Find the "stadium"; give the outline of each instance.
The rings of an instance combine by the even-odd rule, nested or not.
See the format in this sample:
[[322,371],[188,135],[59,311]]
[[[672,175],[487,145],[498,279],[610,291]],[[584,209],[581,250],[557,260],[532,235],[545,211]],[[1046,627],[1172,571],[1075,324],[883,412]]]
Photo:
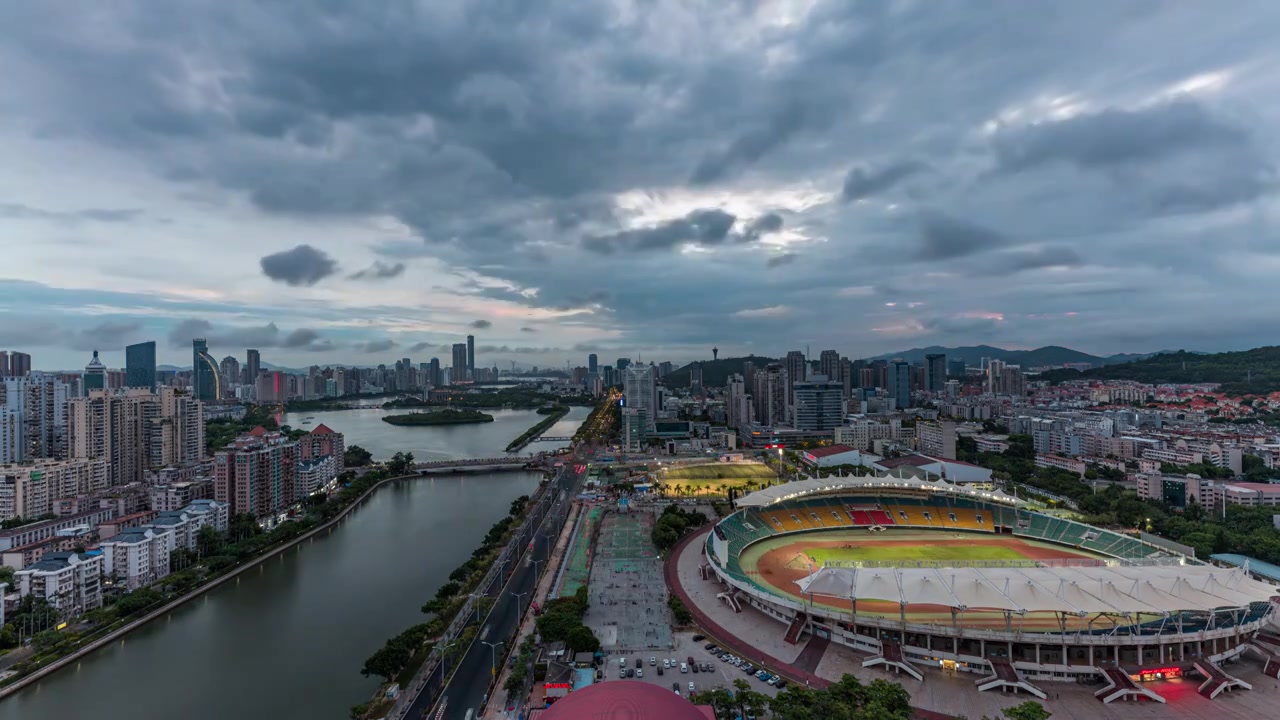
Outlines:
[[1196,672],[1205,679],[1199,691],[1207,697],[1248,684],[1224,672],[1221,664],[1251,650],[1262,657],[1267,676],[1280,675],[1280,660],[1257,637],[1272,616],[1277,588],[1253,579],[1245,568],[1222,569],[1125,535],[1029,510],[1024,502],[1004,493],[917,478],[827,477],[772,486],[737,499],[736,508],[707,534],[701,574],[722,584],[717,599],[739,612],[746,603],[785,625],[785,641],[796,644],[805,633],[867,653],[864,667],[880,666],[923,680],[923,668],[980,673],[977,689],[1019,690],[1044,698],[1037,681],[1101,682],[1098,699],[1164,699],[1139,683]]

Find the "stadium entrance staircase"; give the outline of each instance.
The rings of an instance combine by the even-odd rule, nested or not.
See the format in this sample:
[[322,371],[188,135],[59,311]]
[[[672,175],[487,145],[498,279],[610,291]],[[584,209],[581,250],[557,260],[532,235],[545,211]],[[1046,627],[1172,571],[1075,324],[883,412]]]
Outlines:
[[998,660],[988,660],[994,675],[977,680],[975,684],[979,691],[984,691],[996,689],[1005,690],[1021,690],[1036,696],[1041,699],[1047,699],[1047,694],[1043,691],[1022,677],[1010,662]]
[[896,642],[888,640],[881,640],[881,654],[863,661],[862,666],[866,668],[883,665],[897,672],[905,673],[920,681],[924,680],[923,673],[906,659],[902,652],[901,645]]
[[1132,680],[1129,674],[1120,668],[1112,667],[1096,668],[1103,676],[1108,686],[1095,692],[1095,696],[1107,704],[1117,700],[1137,700],[1143,697],[1163,704],[1166,702],[1164,698],[1150,690],[1140,686]]
[[1241,688],[1252,690],[1252,686],[1244,681],[1229,675],[1211,661],[1204,659],[1198,659],[1193,662],[1193,667],[1206,679],[1197,689],[1200,694],[1209,699],[1213,699],[1223,692]]
[[722,600],[737,613],[742,612],[742,606],[741,601],[736,597],[738,590],[735,588],[728,591],[717,594],[717,598]]
[[807,614],[798,610],[784,637],[784,641],[793,645],[798,644],[800,637],[803,632],[807,622]]
[[1263,674],[1268,677],[1280,679],[1280,655],[1277,655],[1274,648],[1255,639],[1247,645],[1247,649],[1260,656],[1263,662]]

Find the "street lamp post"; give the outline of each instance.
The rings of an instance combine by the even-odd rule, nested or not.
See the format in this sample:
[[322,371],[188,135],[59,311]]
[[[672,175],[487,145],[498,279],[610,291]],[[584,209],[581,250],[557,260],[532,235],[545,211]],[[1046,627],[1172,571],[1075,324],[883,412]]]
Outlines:
[[516,607],[517,633],[518,631],[519,621],[522,614],[522,610],[523,598],[529,595],[529,591],[524,592],[511,592],[511,595],[517,598]]
[[496,647],[504,645],[504,641],[499,641],[495,643],[490,643],[486,641],[481,641],[481,643],[490,647],[491,649],[491,677],[496,675]]
[[443,688],[446,682],[448,675],[448,669],[447,667],[449,651],[453,646],[457,645],[459,641],[455,639],[443,645],[441,649],[441,688]]

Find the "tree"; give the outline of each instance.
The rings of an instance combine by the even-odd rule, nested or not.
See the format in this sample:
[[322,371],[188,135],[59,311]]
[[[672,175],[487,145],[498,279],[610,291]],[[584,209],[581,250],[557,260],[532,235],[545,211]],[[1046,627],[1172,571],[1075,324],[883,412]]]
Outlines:
[[1051,713],[1042,706],[1039,702],[1031,701],[1027,701],[1016,706],[1008,708],[1003,711],[1003,716],[1008,720],[1047,720],[1051,717]]
[[344,449],[344,465],[347,467],[361,467],[369,465],[372,461],[372,454],[368,451],[358,445],[352,445]]

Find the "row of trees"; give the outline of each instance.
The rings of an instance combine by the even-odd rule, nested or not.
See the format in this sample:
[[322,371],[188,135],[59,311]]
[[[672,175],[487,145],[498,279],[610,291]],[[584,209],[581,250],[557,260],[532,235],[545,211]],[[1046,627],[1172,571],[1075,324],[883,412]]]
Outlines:
[[600,643],[590,628],[583,624],[582,619],[589,607],[587,586],[580,586],[573,596],[558,598],[547,602],[536,622],[537,630],[544,643],[562,641],[576,652],[594,652],[600,649]]
[[651,533],[651,539],[657,549],[665,551],[673,546],[688,532],[705,524],[708,520],[705,514],[695,511],[686,511],[675,505],[669,505],[658,519]]

